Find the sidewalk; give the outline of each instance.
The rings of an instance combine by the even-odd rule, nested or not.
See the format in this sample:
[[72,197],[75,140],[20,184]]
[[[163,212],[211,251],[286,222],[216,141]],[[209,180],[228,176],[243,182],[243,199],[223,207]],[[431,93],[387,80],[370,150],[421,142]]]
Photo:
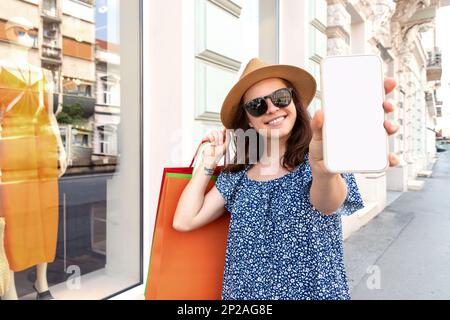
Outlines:
[[425,178],[425,188],[419,192],[405,192],[367,225],[351,236],[345,243],[345,259],[352,298],[356,300],[361,299],[450,299],[450,152],[439,153],[439,158],[433,169],[433,174],[431,178]]

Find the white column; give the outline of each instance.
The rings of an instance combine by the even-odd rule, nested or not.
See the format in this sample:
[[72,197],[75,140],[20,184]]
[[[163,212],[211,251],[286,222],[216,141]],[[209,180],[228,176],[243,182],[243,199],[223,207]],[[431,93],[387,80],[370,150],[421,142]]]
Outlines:
[[308,6],[311,1],[285,0],[281,0],[279,5],[280,15],[280,34],[279,47],[280,55],[280,63],[287,64],[296,65],[303,68],[307,67],[308,63],[308,52],[309,48],[308,33],[308,27],[309,23],[308,18]]

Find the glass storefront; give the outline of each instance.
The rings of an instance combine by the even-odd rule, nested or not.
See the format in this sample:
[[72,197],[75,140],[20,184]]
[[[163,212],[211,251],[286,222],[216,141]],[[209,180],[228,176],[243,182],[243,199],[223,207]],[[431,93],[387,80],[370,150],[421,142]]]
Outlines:
[[140,1],[100,0],[1,0],[0,5],[0,218],[5,221],[4,238],[4,250],[11,272],[10,289],[3,298],[36,299],[36,291],[43,292],[48,288],[55,299],[103,299],[142,283],[142,251],[141,110],[141,35]]

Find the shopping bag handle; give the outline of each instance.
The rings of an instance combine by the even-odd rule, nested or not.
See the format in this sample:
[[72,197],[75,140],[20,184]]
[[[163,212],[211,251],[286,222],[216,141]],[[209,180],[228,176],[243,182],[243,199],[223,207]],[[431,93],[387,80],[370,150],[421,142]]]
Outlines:
[[199,152],[201,147],[202,147],[203,144],[209,142],[209,140],[207,139],[205,139],[201,141],[197,148],[190,164],[189,168],[192,168],[196,158],[197,158]]

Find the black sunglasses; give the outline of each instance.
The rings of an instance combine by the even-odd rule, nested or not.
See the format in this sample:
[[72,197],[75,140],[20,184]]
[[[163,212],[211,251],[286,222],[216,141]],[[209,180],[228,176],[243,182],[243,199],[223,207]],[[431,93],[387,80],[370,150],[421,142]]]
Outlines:
[[275,91],[269,95],[263,97],[259,97],[252,100],[244,104],[245,110],[251,115],[255,117],[259,117],[266,113],[268,109],[268,106],[266,100],[268,98],[270,98],[272,102],[275,106],[279,108],[283,108],[289,106],[292,100],[293,88],[283,88]]

